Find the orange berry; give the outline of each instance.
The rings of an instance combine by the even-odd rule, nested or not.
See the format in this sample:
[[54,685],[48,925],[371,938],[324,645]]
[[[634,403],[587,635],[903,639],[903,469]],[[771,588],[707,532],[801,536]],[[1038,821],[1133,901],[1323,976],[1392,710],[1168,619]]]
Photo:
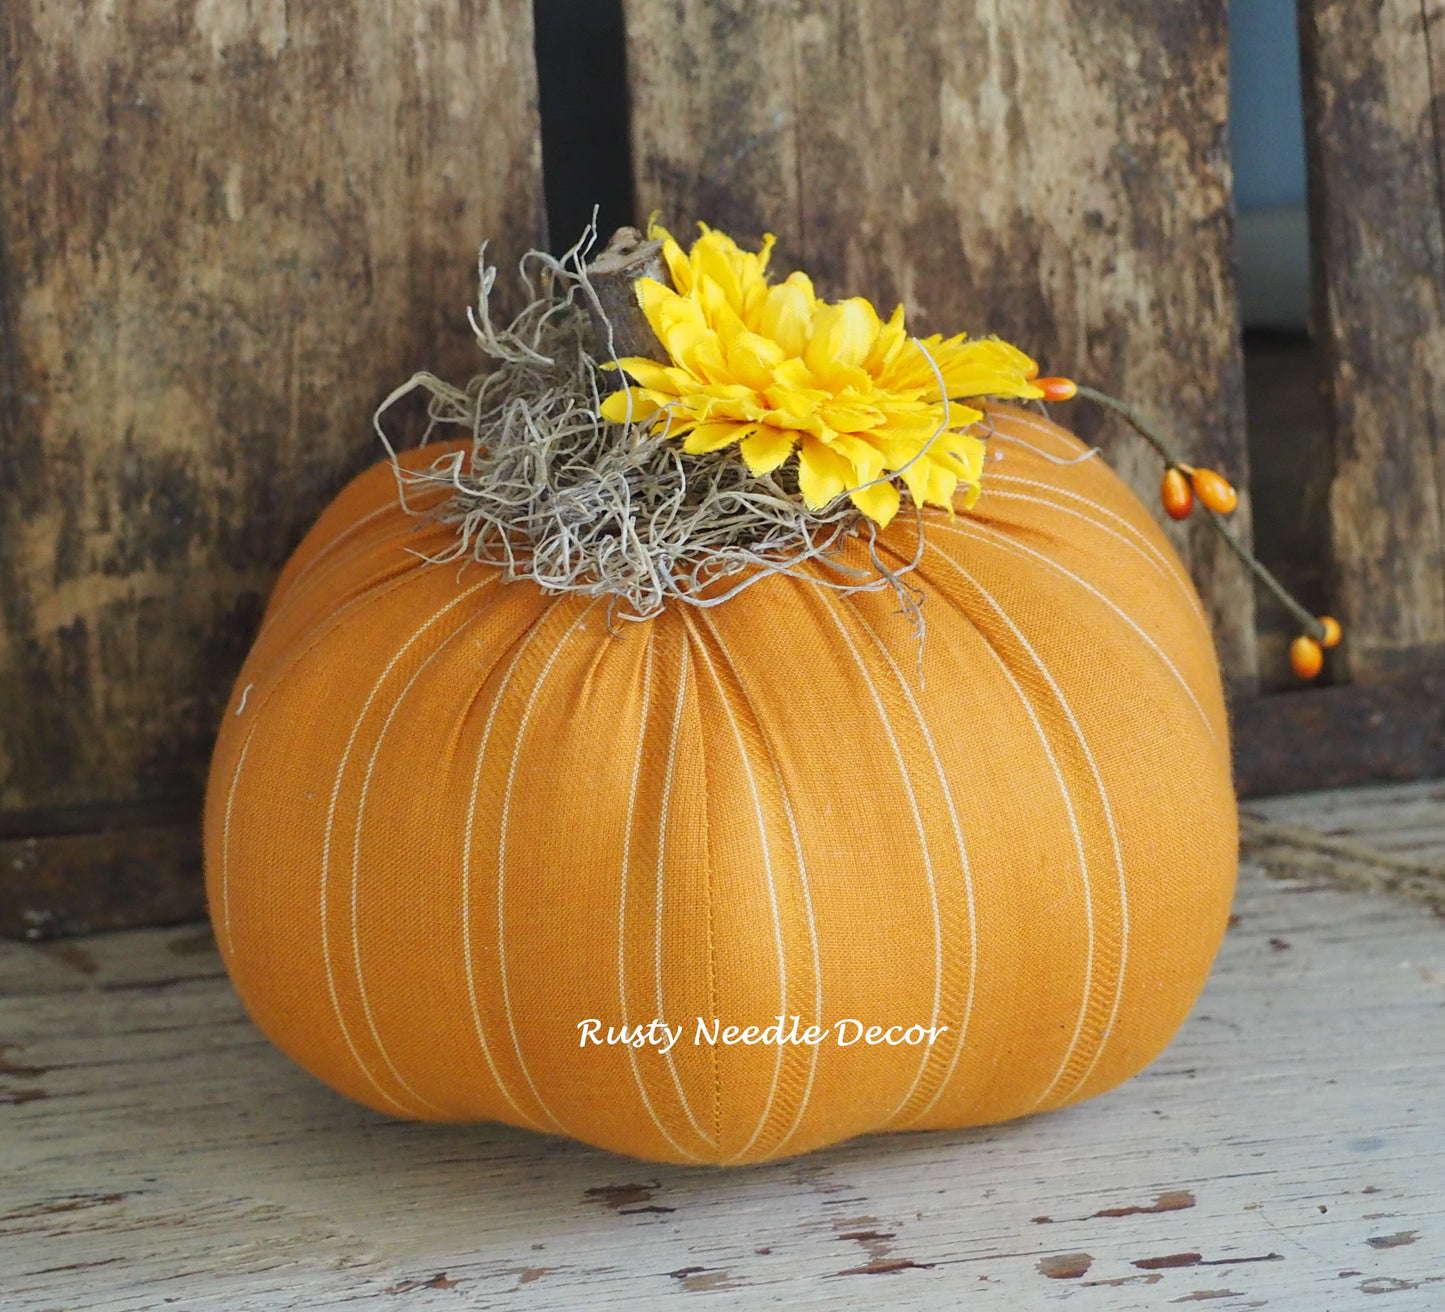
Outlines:
[[1215,471],[1208,469],[1198,469],[1193,472],[1192,478],[1194,490],[1201,502],[1211,510],[1219,514],[1229,514],[1236,508],[1238,501],[1237,492],[1231,484]]
[[1161,486],[1161,500],[1166,513],[1175,520],[1184,520],[1191,514],[1194,504],[1194,496],[1189,483],[1182,471],[1176,467],[1170,467],[1164,474]]
[[1072,380],[1060,377],[1037,378],[1033,382],[1044,394],[1042,399],[1047,402],[1058,402],[1070,400],[1077,394],[1077,384]]
[[1342,632],[1339,622],[1331,616],[1320,616],[1319,622],[1325,630],[1324,637],[1319,641],[1322,647],[1328,649],[1337,646],[1341,640]]
[[1323,655],[1320,643],[1305,634],[1294,639],[1290,647],[1290,660],[1293,671],[1301,680],[1311,680],[1319,674],[1323,665]]

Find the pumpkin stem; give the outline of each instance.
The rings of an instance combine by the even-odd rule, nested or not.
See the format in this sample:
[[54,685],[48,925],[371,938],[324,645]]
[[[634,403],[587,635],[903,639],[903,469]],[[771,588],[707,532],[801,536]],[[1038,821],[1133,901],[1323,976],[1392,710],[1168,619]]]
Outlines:
[[[1301,625],[1306,635],[1321,643],[1326,636],[1325,626],[1290,594],[1279,581],[1224,524],[1223,516],[1201,498],[1200,504],[1209,521],[1231,550]],[[1113,411],[1150,444],[1170,468],[1190,469],[1180,459],[1166,438],[1127,403],[1090,387],[1078,384],[1076,395]]]
[[[636,282],[647,277],[670,287],[672,283],[662,255],[662,241],[645,239],[638,229],[626,226],[617,229],[602,252],[586,266],[586,278],[596,296],[589,300],[588,310],[594,337],[594,354],[599,360],[615,362],[625,357],[644,357],[667,364],[667,351],[657,338],[638,301]],[[622,385],[621,370],[609,370],[605,382],[610,390]]]

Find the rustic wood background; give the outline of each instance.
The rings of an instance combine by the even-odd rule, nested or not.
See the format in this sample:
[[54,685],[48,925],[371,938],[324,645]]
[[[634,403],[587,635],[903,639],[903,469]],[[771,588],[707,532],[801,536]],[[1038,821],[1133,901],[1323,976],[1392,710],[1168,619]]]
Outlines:
[[1331,494],[1332,541],[1340,617],[1353,634],[1345,655],[1353,681],[1366,683],[1440,667],[1445,646],[1445,0],[1300,0],[1319,341],[1323,350],[1336,468]]
[[[463,380],[476,361],[464,319],[481,239],[502,263],[547,240],[532,9],[524,0],[406,0],[380,9],[354,1],[303,13],[271,0],[243,7],[134,0],[108,8],[14,0],[0,28],[0,933],[42,934],[199,914],[196,817],[215,720],[279,565],[331,492],[375,454],[368,416],[388,389],[423,365]],[[585,85],[598,114],[581,123],[554,94],[546,122],[587,142],[630,135],[631,177],[597,176],[599,200],[614,211],[630,186],[637,218],[656,208],[682,233],[702,218],[749,238],[776,232],[779,265],[809,267],[825,290],[904,302],[922,330],[999,331],[1063,371],[1128,397],[1244,486],[1248,477],[1230,239],[1225,0],[1178,7],[1109,0],[1082,10],[1055,0],[769,5],[760,0],[597,0],[586,7],[588,59],[552,69],[543,86]],[[1434,770],[1445,756],[1445,435],[1445,258],[1442,254],[1442,0],[1301,0],[1325,369],[1334,456],[1332,596],[1349,636],[1331,671],[1357,684],[1251,701],[1258,674],[1252,588],[1210,535],[1175,532],[1211,610],[1236,703],[1241,783],[1248,791],[1330,782]],[[1067,414],[1153,500],[1158,466],[1095,412]],[[552,166],[548,197],[575,202],[584,182]],[[594,76],[625,42],[631,129],[619,77]],[[553,16],[540,32],[544,53],[565,37]]]
[[0,335],[5,371],[0,448],[0,807],[10,831],[65,824],[68,810],[198,798],[215,723],[278,566],[339,484],[377,455],[368,424],[373,405],[418,366],[466,375],[472,350],[464,313],[475,292],[476,245],[489,236],[503,259],[545,239],[529,4],[514,0],[237,6],[137,0],[113,7],[15,0],[0,25],[5,101],[0,120]]

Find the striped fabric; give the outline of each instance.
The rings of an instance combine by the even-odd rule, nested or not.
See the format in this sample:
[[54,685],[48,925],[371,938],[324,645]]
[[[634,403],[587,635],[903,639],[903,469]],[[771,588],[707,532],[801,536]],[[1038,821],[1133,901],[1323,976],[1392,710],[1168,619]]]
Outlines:
[[[345,1094],[400,1117],[501,1120],[650,1159],[734,1164],[801,1152],[868,1131],[981,1124],[1057,1107],[1104,1091],[1144,1067],[1171,1038],[1201,988],[1227,921],[1237,846],[1227,727],[1212,639],[1187,575],[1148,514],[1106,466],[1059,428],[1024,412],[1000,407],[982,500],[965,516],[928,515],[920,570],[928,632],[921,653],[890,592],[846,598],[803,581],[770,578],[716,609],[673,608],[651,623],[608,622],[607,600],[549,596],[481,566],[427,565],[449,536],[400,512],[389,466],[369,470],[339,495],[287,565],[228,709],[212,767],[206,819],[207,877],[213,920],[233,980],[252,1017],[295,1060]],[[915,553],[913,517],[901,514],[883,540],[900,563]],[[774,1027],[766,1041],[723,1043],[725,1027]]]

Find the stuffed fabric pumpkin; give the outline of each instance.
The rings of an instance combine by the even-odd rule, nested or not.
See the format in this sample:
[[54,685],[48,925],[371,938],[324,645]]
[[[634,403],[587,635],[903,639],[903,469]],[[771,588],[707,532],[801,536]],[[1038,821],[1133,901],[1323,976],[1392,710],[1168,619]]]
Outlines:
[[[929,508],[916,581],[927,593],[922,653],[891,592],[841,596],[804,580],[771,576],[714,610],[681,605],[609,633],[606,600],[550,595],[484,565],[428,565],[454,531],[404,514],[389,464],[362,474],[328,508],[285,569],[225,717],[206,800],[207,879],[219,944],[244,1005],[267,1034],[306,1069],[349,1096],[399,1117],[510,1122],[657,1161],[739,1163],[795,1154],[866,1132],[985,1124],[1058,1107],[1105,1091],[1138,1071],[1167,1044],[1199,992],[1226,927],[1237,837],[1226,718],[1211,637],[1187,575],[1148,513],[1099,459],[1061,466],[1084,449],[1065,431],[1023,410],[990,407],[998,433],[1030,444],[994,444],[982,495],[966,516]],[[899,563],[913,557],[918,524],[901,514],[879,539]],[[437,457],[435,446],[402,458],[415,469]],[[656,1019],[682,1032],[664,1053]]]

